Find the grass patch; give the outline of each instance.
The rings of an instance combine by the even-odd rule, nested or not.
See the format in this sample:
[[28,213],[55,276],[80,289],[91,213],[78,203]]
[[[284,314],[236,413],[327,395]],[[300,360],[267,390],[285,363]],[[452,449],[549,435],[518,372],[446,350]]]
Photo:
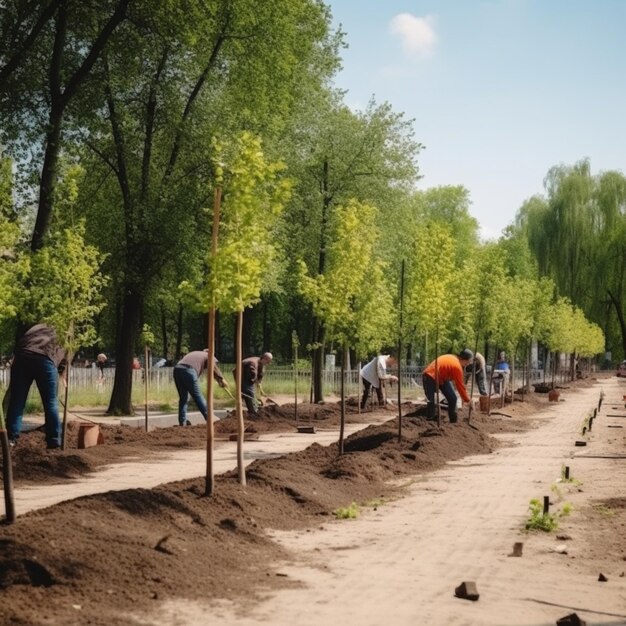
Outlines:
[[338,519],[356,519],[358,516],[360,511],[359,507],[356,502],[352,502],[348,507],[341,507],[332,512],[334,516]]
[[592,508],[593,511],[607,518],[614,517],[616,513],[616,511],[605,505],[593,505]]

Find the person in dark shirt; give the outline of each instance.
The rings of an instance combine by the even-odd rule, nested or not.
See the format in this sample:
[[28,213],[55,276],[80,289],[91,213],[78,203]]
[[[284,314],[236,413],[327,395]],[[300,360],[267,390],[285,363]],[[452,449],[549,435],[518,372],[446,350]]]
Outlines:
[[[179,395],[179,405],[178,418],[180,427],[192,425],[187,419],[187,408],[190,394],[206,421],[208,418],[208,407],[199,385],[199,379],[203,372],[208,369],[208,350],[190,352],[177,363],[173,370],[174,381]],[[217,364],[217,359],[214,361],[214,378],[222,388],[228,386]]]
[[[242,377],[241,384],[242,392],[241,394],[249,414],[253,417],[258,417],[257,401],[255,394],[255,384],[260,384],[263,378],[265,366],[269,365],[273,359],[273,355],[269,352],[265,352],[261,357],[255,356],[248,357],[242,361]],[[233,375],[236,375],[236,370],[233,370]]]
[[47,449],[55,449],[61,447],[61,426],[57,402],[57,390],[58,374],[65,370],[66,362],[66,351],[59,345],[55,329],[45,324],[37,324],[26,331],[17,341],[11,371],[9,390],[9,401],[7,413],[7,432],[12,445],[16,443],[20,434],[24,409],[31,385],[35,380],[41,397],[45,416],[45,428]]

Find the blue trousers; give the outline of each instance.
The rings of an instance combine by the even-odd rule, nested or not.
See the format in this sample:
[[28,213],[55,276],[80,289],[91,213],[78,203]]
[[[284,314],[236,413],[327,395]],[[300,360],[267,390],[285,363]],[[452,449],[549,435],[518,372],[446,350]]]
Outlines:
[[[448,412],[449,418],[453,420],[456,419],[456,415],[457,397],[455,389],[451,381],[444,381],[439,387],[444,396],[447,400],[448,404]],[[427,375],[423,375],[422,379],[424,391],[428,402],[428,408],[429,416],[434,416],[434,409],[436,389],[436,383],[434,379]]]
[[45,417],[46,442],[49,447],[58,447],[61,443],[61,426],[59,416],[57,400],[57,386],[58,374],[57,369],[53,361],[42,355],[16,355],[11,368],[10,387],[10,395],[7,413],[7,428],[9,439],[16,440],[20,435],[24,409],[32,382],[36,382],[42,401]]
[[174,367],[173,374],[174,381],[179,395],[179,404],[178,419],[180,425],[185,425],[187,418],[187,408],[189,400],[189,395],[193,399],[206,421],[208,418],[208,410],[206,401],[200,389],[197,373],[193,368],[182,365],[178,365]]

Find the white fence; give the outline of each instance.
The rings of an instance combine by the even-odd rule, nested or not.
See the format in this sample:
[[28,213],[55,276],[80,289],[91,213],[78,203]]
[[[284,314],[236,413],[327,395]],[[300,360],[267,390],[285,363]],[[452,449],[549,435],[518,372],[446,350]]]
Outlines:
[[[70,383],[72,389],[89,388],[112,388],[116,368],[105,368],[101,379],[100,370],[89,368],[70,368]],[[289,393],[294,389],[294,369],[286,367],[270,367],[265,370],[263,385],[267,393]],[[413,392],[421,393],[422,385],[422,367],[412,366],[402,369],[401,383],[404,394],[411,396]],[[150,389],[158,389],[173,386],[172,367],[150,368],[148,372]],[[341,386],[341,371],[337,368],[323,370],[323,384],[325,392],[339,394]],[[360,393],[360,378],[358,369],[347,370],[344,382],[347,395]],[[298,393],[305,393],[311,386],[311,371],[301,370],[298,374]],[[10,377],[10,369],[0,369],[0,387],[7,387]],[[133,370],[133,385],[143,384],[144,370]],[[515,372],[515,379],[512,383],[512,388],[516,389],[522,385],[522,371],[519,367]],[[543,381],[543,370],[534,368],[531,372],[531,382]],[[227,379],[231,380],[232,365],[225,364],[222,370]]]

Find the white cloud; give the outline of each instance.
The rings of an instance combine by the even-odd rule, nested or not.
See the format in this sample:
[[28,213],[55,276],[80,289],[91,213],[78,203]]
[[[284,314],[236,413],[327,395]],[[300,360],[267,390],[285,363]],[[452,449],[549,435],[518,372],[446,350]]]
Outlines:
[[434,29],[434,16],[417,17],[409,13],[402,13],[395,16],[390,23],[390,32],[395,35],[399,36],[404,52],[410,56],[426,57],[431,55],[438,40],[437,36]]

